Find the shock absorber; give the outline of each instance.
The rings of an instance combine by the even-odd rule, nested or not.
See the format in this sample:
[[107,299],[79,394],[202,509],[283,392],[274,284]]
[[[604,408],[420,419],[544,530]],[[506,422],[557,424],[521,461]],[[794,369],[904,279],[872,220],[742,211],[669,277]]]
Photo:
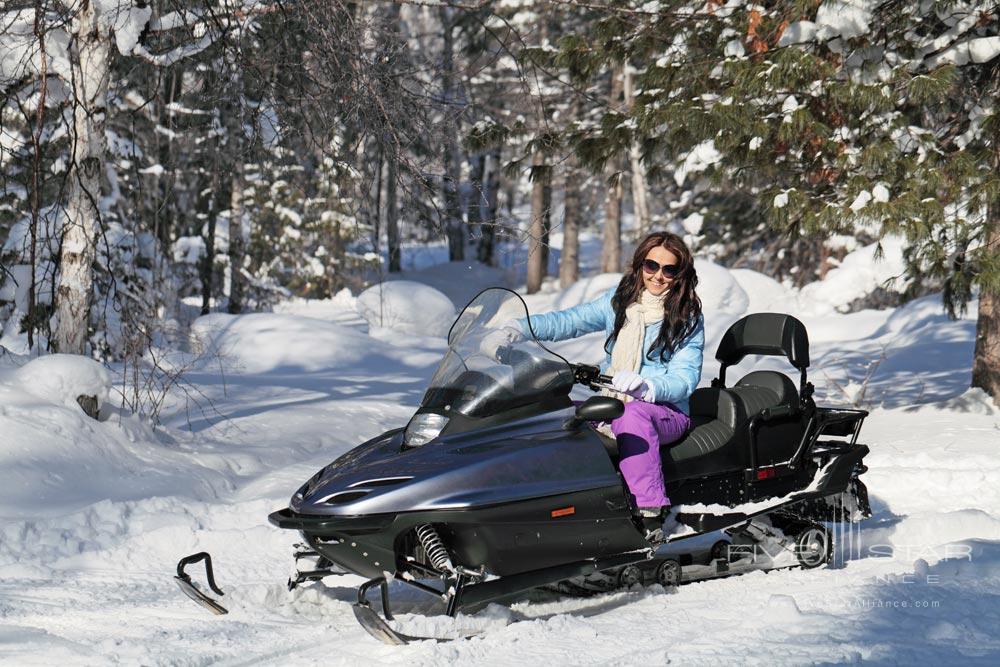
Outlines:
[[437,569],[442,572],[455,572],[455,568],[451,561],[446,548],[443,542],[435,529],[429,524],[424,524],[416,527],[416,534],[431,564]]

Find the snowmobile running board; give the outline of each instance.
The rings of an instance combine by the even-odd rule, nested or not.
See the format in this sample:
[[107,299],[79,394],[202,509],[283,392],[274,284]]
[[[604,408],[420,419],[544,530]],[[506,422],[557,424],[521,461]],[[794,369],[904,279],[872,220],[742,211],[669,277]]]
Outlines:
[[[457,582],[447,593],[421,583],[401,578],[396,580],[418,589],[444,598],[447,602],[446,614],[454,618],[460,609],[479,605],[489,601],[598,571],[627,565],[648,560],[653,556],[653,550],[640,550],[597,559],[591,559],[503,577],[480,583],[469,583],[466,575],[459,575]],[[358,591],[358,601],[353,607],[356,618],[364,629],[375,638],[387,644],[399,645],[417,641],[429,641],[444,642],[476,636],[479,631],[454,638],[407,635],[396,631],[386,622],[393,619],[389,600],[388,583],[385,577],[378,577],[363,584]],[[376,586],[380,587],[384,619],[372,608],[367,598],[368,591]]]
[[225,594],[217,586],[214,579],[211,557],[208,552],[200,552],[180,559],[177,566],[177,574],[174,578],[181,590],[190,598],[216,615],[224,615],[228,613],[227,609],[198,589],[184,570],[185,566],[205,560],[205,565],[207,582],[212,591],[221,596]]

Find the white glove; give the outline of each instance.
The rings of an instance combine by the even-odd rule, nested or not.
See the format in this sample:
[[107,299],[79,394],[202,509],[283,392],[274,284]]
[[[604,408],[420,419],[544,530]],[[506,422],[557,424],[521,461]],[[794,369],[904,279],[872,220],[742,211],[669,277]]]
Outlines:
[[503,323],[500,327],[489,332],[483,337],[480,345],[480,349],[488,354],[492,354],[500,347],[518,342],[525,339],[525,335],[520,325],[517,320],[510,320]]
[[653,402],[654,392],[650,384],[638,374],[632,371],[622,370],[613,375],[611,385],[617,391],[648,402]]

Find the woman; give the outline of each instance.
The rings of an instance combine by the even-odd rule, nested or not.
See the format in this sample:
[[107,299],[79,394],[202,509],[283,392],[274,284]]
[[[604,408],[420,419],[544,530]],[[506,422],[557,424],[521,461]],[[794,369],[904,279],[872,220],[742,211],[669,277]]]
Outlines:
[[626,401],[624,414],[609,425],[619,447],[621,469],[650,537],[655,539],[669,508],[661,466],[660,446],[680,440],[690,426],[688,399],[700,381],[704,343],[704,327],[700,300],[695,291],[698,282],[691,252],[679,236],[666,232],[653,232],[639,244],[619,285],[590,303],[529,318],[535,335],[540,340],[559,341],[598,331],[606,331],[604,372],[611,376],[616,395]]

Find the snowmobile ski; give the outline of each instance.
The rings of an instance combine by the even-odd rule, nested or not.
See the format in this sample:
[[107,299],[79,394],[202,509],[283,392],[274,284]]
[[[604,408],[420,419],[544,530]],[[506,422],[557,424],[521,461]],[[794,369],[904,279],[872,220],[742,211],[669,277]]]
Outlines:
[[[384,577],[378,577],[367,582],[360,587],[358,593],[358,602],[351,606],[356,618],[363,629],[376,639],[390,645],[401,645],[419,641],[432,641],[440,643],[479,636],[479,631],[464,634],[456,637],[440,637],[409,635],[397,631],[389,625],[388,620],[393,620],[389,599],[388,582]],[[367,599],[367,592],[376,585],[380,588],[384,619],[373,609]],[[453,616],[457,613],[457,609],[450,602],[454,599],[455,591],[449,598],[448,615]],[[415,586],[421,590],[431,593],[438,593],[426,586]],[[455,589],[456,593],[461,590],[461,584]],[[416,582],[404,582],[414,586]]]
[[212,591],[221,596],[225,594],[216,584],[214,578],[211,557],[208,552],[200,552],[180,559],[177,566],[177,575],[173,578],[182,591],[194,601],[216,615],[224,615],[228,613],[227,609],[199,589],[184,570],[187,565],[205,561],[206,577],[208,584]]

